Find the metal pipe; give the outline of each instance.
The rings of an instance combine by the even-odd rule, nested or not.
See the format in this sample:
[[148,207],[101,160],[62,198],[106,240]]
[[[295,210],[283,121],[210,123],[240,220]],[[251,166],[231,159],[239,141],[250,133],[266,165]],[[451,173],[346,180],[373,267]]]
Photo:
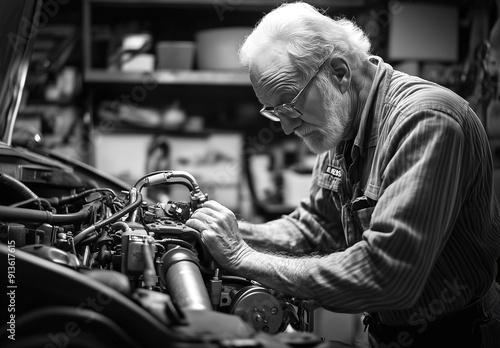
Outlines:
[[162,263],[160,276],[168,292],[172,299],[180,308],[192,310],[213,310],[210,298],[200,271],[197,257],[193,252],[185,248],[177,247],[166,252],[162,258]]
[[[159,171],[150,173],[140,179],[134,184],[130,193],[130,199],[134,200],[137,193],[141,192],[142,188],[163,184],[181,184],[187,187],[190,192],[191,208],[194,210],[198,208],[201,204],[207,200],[207,196],[201,191],[199,186],[194,177],[190,173],[183,171]],[[134,222],[137,218],[137,211],[133,211],[129,216],[128,221]]]

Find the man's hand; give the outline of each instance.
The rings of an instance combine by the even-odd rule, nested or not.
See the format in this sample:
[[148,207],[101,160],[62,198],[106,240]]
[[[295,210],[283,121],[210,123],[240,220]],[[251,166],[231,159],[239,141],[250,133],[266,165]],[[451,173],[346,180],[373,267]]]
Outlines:
[[191,217],[186,223],[186,225],[200,231],[202,240],[206,245],[212,256],[220,265],[233,270],[237,269],[240,264],[242,258],[246,253],[250,251],[250,247],[244,242],[239,232],[236,218],[233,212],[219,203],[212,200],[204,203],[202,208],[196,210]]
[[202,208],[196,210],[185,224],[201,232],[202,240],[217,263],[234,274],[254,280],[265,286],[280,292],[304,299],[313,298],[314,294],[311,292],[309,271],[317,266],[317,258],[293,258],[259,252],[248,246],[241,236],[236,218],[232,211],[215,201],[208,201],[203,204]]

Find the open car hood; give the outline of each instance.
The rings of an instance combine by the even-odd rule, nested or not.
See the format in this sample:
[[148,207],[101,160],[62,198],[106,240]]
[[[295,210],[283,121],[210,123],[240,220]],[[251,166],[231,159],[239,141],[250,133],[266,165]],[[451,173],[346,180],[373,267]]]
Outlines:
[[41,10],[42,0],[18,0],[14,1],[4,1],[0,2],[0,32],[2,36],[0,40],[0,140],[1,141],[11,146],[13,130],[18,111],[21,103],[32,51],[34,40],[38,31],[39,23],[38,19]]

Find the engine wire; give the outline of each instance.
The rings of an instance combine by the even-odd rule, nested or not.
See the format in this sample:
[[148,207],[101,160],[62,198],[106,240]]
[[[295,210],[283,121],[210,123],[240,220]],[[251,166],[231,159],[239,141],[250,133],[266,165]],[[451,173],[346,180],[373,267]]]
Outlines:
[[154,241],[157,243],[162,244],[173,244],[178,245],[191,250],[192,251],[196,251],[196,250],[190,243],[180,239],[172,238],[165,238],[163,239]]
[[57,206],[70,203],[85,197],[86,196],[92,193],[101,192],[110,194],[111,196],[115,198],[117,197],[116,193],[112,190],[108,188],[94,188],[72,195],[59,198],[57,197],[44,198],[47,200],[53,205]]
[[136,199],[127,206],[125,206],[122,210],[107,218],[93,225],[88,227],[75,236],[74,239],[75,244],[80,243],[88,234],[116,221],[128,213],[133,211],[141,205],[142,201],[142,196],[140,192],[136,192]]
[[34,197],[18,202],[8,205],[11,207],[21,207],[31,203],[36,202],[39,209],[43,210],[41,209],[43,205],[45,206],[46,210],[53,211],[53,208],[50,202],[46,199],[38,197]]

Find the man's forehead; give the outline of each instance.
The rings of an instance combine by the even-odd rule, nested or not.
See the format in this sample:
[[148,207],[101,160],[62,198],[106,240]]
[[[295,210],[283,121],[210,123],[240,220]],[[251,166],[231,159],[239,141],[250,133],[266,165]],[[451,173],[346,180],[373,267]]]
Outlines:
[[253,57],[255,57],[249,66],[250,80],[255,93],[257,97],[262,104],[267,104],[271,105],[281,101],[282,94],[295,89],[295,85],[294,70],[291,61],[283,45],[266,45]]
[[276,71],[280,70],[284,67],[289,65],[289,58],[283,49],[273,45],[269,45],[262,48],[251,63],[249,68],[250,76],[252,84],[256,83],[258,84],[264,82],[261,80],[266,80],[269,76],[274,74]]

